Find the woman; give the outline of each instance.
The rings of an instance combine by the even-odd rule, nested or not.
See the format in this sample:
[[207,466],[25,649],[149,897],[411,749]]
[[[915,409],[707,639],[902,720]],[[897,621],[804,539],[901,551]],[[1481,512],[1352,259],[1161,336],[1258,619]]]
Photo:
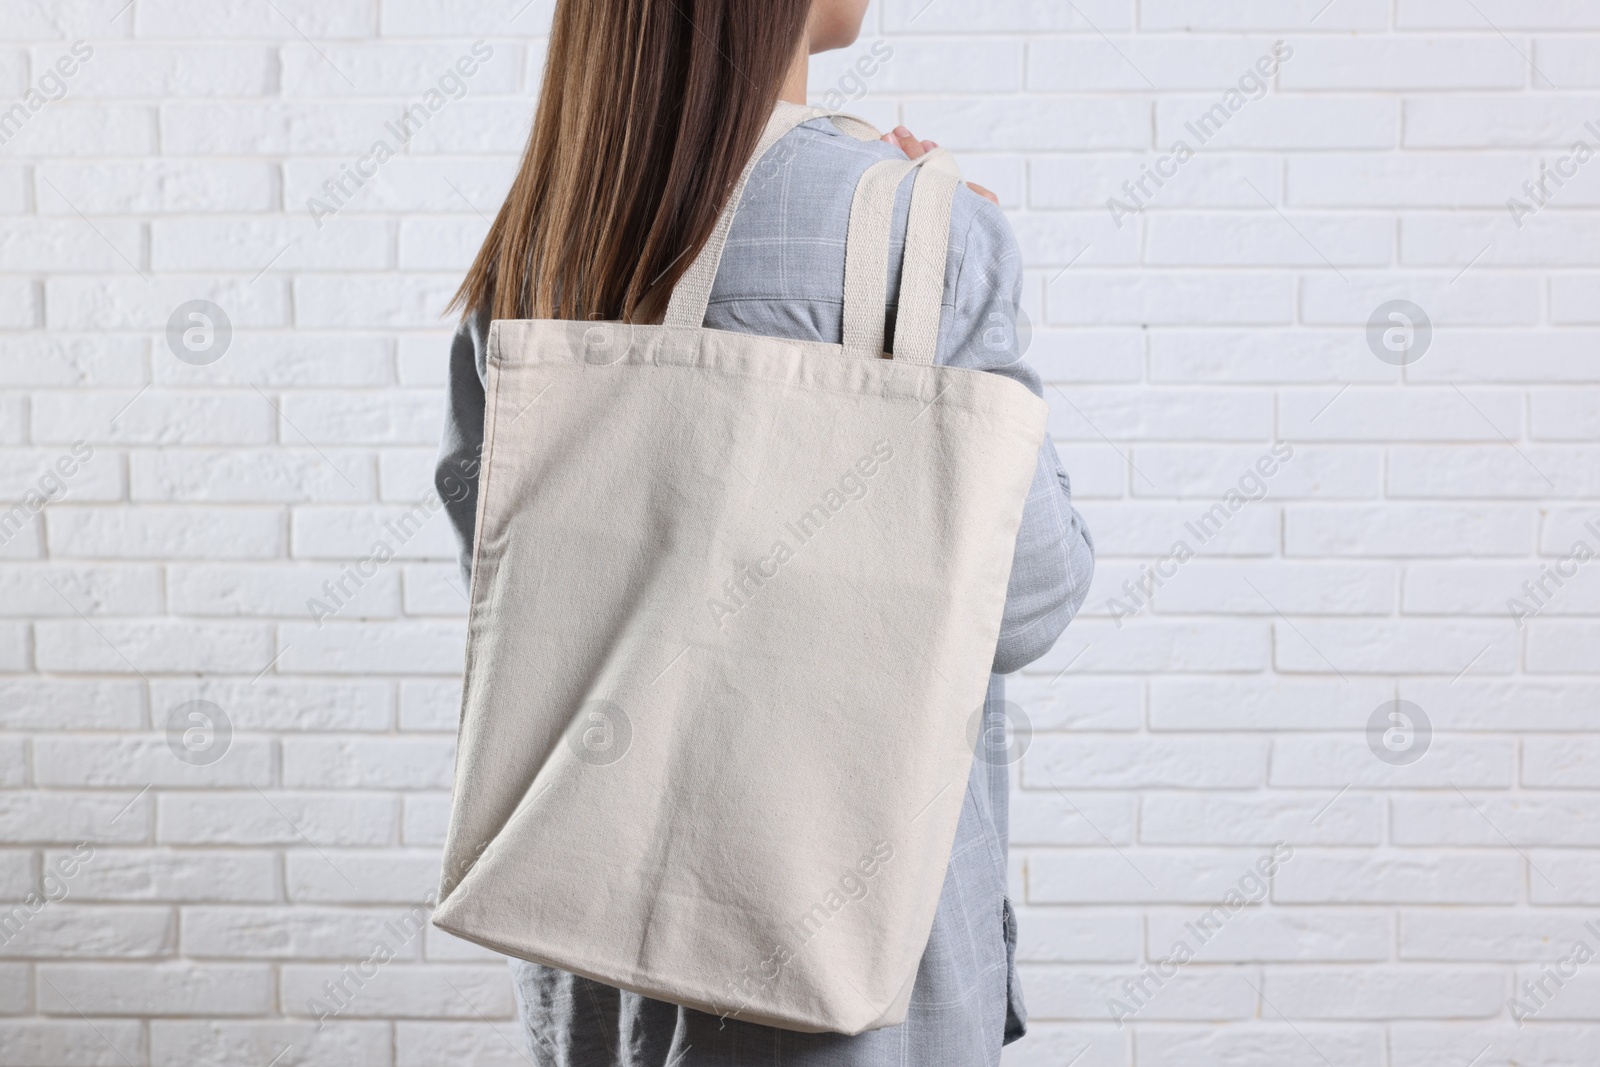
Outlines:
[[[557,7],[538,116],[517,179],[455,301],[466,313],[452,347],[448,420],[436,478],[470,568],[476,506],[476,470],[483,437],[485,347],[491,319],[548,318],[659,322],[668,293],[702,246],[777,100],[805,103],[808,55],[855,42],[867,0],[561,0]],[[904,1024],[849,1037],[781,1031],[655,1001],[536,964],[511,961],[531,1054],[540,1067],[852,1067],[882,1064],[953,1067],[999,1064],[1001,1046],[1023,1034],[1024,1012],[1014,970],[1015,923],[1006,895],[1007,760],[992,740],[1004,726],[1004,678],[1048,651],[1085,598],[1093,564],[1092,541],[1071,504],[1068,479],[1046,438],[1023,515],[984,715],[985,732],[971,774],[938,910]],[[739,205],[706,320],[709,328],[840,343],[845,237],[856,182],[872,163],[932,149],[901,128],[880,143],[857,141],[821,117],[788,133],[764,158]],[[953,214],[937,362],[1006,375],[1042,396],[1038,375],[1021,361],[1014,329],[1023,272],[1014,239],[991,194],[961,190]],[[889,278],[898,278],[911,193],[909,178],[899,193]],[[885,295],[892,316],[897,283]]]

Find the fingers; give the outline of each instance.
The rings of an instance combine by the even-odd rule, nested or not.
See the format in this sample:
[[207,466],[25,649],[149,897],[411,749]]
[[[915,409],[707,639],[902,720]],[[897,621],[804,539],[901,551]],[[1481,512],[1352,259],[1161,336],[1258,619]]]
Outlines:
[[968,188],[979,195],[997,206],[1000,204],[996,194],[984,187],[975,183],[967,183]]
[[906,127],[898,126],[890,133],[884,135],[883,140],[900,148],[908,158],[915,160],[923,156],[932,149],[923,146],[933,142],[922,142],[916,139]]
[[[940,147],[933,140],[917,140],[905,126],[898,126],[891,132],[881,137],[884,142],[897,146],[913,161]],[[967,183],[969,189],[985,199],[998,206],[999,202],[997,195],[988,189],[975,183]]]

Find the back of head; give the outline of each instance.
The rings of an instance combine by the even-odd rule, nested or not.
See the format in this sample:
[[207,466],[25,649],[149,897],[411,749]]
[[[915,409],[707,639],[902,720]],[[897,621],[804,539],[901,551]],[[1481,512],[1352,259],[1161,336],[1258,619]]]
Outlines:
[[810,0],[558,0],[537,114],[513,184],[452,306],[472,310],[488,306],[493,318],[599,319],[647,322],[658,320],[673,286],[703,246],[770,116],[793,61],[805,46]]

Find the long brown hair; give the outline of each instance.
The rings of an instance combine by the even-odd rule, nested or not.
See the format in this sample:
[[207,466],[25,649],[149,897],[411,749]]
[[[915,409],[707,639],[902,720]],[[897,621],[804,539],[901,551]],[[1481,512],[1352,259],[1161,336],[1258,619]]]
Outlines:
[[558,0],[535,121],[512,187],[450,308],[471,311],[490,305],[491,317],[654,321],[665,310],[665,297],[715,229],[716,220],[764,128],[801,42],[811,0]]

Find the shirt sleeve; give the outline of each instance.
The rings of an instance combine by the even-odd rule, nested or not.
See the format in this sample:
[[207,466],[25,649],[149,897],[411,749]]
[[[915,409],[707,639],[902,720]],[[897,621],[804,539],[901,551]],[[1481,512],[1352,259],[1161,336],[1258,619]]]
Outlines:
[[[1013,673],[1047,653],[1085,601],[1094,569],[1094,544],[1088,528],[1072,504],[1070,480],[1059,459],[1053,441],[1047,436],[1042,445],[1019,529],[993,671]],[[1009,377],[1042,398],[1043,384],[1036,370],[1023,361],[1017,327],[1022,281],[1021,256],[1008,222],[997,207],[964,188],[957,194],[971,212],[953,288],[954,306],[946,308],[936,359],[942,364],[987,371]]]
[[486,312],[465,315],[451,343],[447,385],[445,425],[433,481],[458,541],[462,579],[470,583],[478,493],[480,460],[484,436],[485,393],[482,374],[487,338],[488,316]]

